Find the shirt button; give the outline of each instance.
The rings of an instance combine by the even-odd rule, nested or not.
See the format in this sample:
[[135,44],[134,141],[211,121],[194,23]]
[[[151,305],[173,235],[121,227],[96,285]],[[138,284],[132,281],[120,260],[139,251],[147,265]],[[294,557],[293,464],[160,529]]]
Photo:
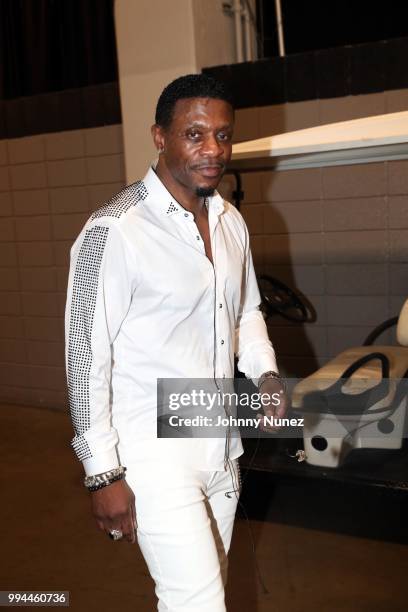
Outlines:
[[200,240],[200,236],[196,235],[198,236],[196,236],[197,240]]
[[220,303],[219,306],[219,308],[222,308],[222,303]]
[[184,216],[187,217],[189,216],[188,213],[184,213]]
[[225,344],[224,343],[224,340],[221,340],[221,345]]

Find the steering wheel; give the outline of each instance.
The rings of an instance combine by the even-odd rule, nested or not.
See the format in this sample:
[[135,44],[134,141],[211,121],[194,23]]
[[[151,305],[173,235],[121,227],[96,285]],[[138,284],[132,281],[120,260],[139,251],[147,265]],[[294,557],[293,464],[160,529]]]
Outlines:
[[313,320],[313,312],[310,317],[306,306],[301,300],[298,295],[282,282],[271,276],[264,274],[258,277],[258,284],[262,300],[262,304],[261,308],[265,313],[267,317],[277,313],[288,320],[300,323]]

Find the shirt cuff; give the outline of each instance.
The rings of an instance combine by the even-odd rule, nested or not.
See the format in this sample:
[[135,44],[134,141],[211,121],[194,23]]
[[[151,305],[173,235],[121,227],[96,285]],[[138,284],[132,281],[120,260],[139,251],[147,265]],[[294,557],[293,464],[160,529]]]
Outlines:
[[253,384],[258,388],[258,382],[261,375],[268,371],[274,371],[279,374],[279,371],[276,360],[273,354],[269,352],[262,354],[257,354],[256,365],[256,377],[251,377]]
[[94,457],[88,458],[82,461],[84,468],[86,476],[90,476],[102,473],[108,471],[112,470],[120,465],[118,459],[116,448],[113,448],[111,451],[100,454]]

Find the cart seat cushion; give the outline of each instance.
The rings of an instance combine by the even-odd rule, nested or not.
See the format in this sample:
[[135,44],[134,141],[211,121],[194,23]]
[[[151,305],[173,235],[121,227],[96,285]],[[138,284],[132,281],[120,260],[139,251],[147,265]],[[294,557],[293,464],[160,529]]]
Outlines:
[[[338,355],[318,370],[298,383],[295,387],[292,394],[292,407],[301,409],[303,402],[303,397],[307,394],[312,392],[326,389],[338,380],[346,369],[358,359],[375,351],[383,354],[389,359],[390,373],[390,379],[398,379],[403,378],[408,369],[408,347],[402,346],[376,346],[360,346],[348,349]],[[382,377],[381,362],[377,359],[369,362],[356,371],[344,385],[343,392],[351,394],[359,393],[378,384]]]
[[406,300],[401,310],[399,317],[396,334],[398,342],[403,346],[408,347],[408,300]]

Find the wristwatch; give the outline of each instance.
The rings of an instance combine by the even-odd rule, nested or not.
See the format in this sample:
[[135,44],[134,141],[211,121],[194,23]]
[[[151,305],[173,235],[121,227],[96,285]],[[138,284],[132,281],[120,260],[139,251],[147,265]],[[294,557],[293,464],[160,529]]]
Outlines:
[[284,391],[285,393],[287,389],[287,387],[285,379],[280,376],[278,372],[272,371],[267,371],[260,376],[258,380],[258,389],[259,391],[262,385],[267,379],[271,378],[279,380]]

